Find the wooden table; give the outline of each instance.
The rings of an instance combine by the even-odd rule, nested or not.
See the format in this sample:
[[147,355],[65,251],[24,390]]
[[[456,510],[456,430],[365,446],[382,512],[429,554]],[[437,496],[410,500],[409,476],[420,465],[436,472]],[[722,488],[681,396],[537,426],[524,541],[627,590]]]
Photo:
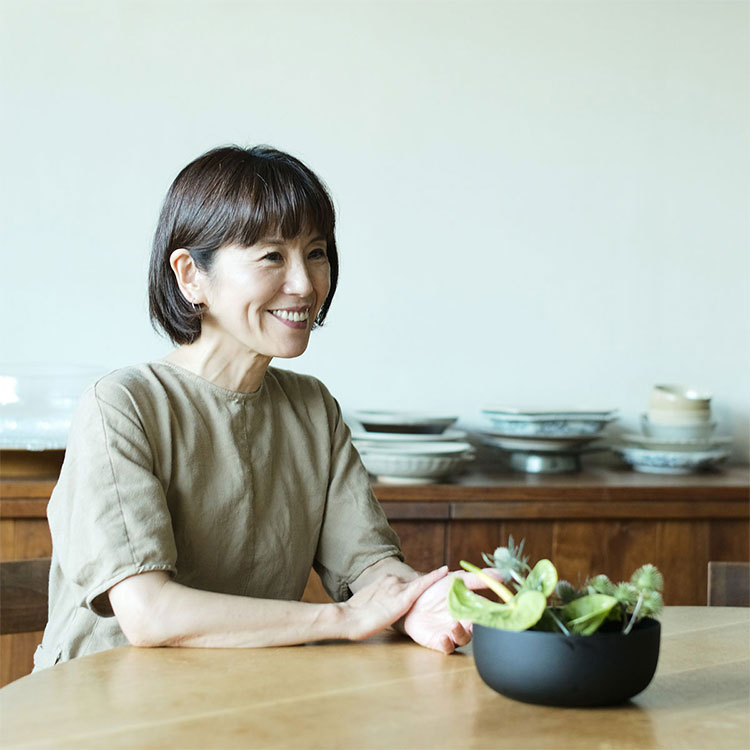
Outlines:
[[653,684],[629,703],[615,708],[589,710],[536,707],[511,701],[496,694],[481,681],[468,652],[445,657],[389,633],[359,644],[342,643],[255,650],[150,649],[122,648],[78,659],[23,678],[0,690],[1,746],[6,747],[96,748],[100,747],[201,748],[519,748],[746,748],[750,746],[750,609],[728,608],[670,607],[664,612],[661,658]]

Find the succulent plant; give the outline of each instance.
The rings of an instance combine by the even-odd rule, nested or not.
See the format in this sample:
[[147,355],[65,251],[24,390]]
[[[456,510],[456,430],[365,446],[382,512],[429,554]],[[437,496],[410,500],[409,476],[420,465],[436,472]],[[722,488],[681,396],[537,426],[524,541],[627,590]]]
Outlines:
[[524,539],[517,547],[510,536],[507,546],[496,548],[492,555],[482,554],[484,561],[499,571],[505,581],[511,581],[516,590],[515,594],[472,564],[461,560],[461,566],[480,577],[501,598],[501,602],[493,602],[467,589],[460,578],[455,579],[449,593],[449,609],[454,617],[509,630],[537,629],[558,631],[566,634],[589,635],[595,633],[606,620],[621,620],[623,633],[628,634],[642,617],[659,615],[663,607],[663,576],[653,564],[646,564],[637,569],[627,582],[614,583],[606,575],[600,574],[586,580],[580,591],[566,581],[558,581],[557,572],[551,561],[542,559],[532,569],[523,553]]

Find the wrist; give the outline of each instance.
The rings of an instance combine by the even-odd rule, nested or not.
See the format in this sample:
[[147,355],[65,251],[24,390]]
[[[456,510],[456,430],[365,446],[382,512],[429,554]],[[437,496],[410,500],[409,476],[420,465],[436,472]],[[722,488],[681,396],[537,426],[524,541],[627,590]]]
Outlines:
[[336,639],[353,640],[352,613],[346,602],[325,604],[325,624],[324,629],[328,634],[324,637]]

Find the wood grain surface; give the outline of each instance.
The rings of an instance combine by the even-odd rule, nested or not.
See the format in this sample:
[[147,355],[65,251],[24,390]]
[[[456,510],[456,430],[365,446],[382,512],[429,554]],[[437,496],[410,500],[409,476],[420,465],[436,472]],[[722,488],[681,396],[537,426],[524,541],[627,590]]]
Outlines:
[[514,702],[493,692],[479,679],[468,647],[449,657],[423,649],[398,636],[386,633],[359,644],[334,642],[300,647],[248,650],[121,648],[78,659],[26,677],[0,690],[0,716],[3,747],[108,748],[456,748],[743,748],[750,746],[750,609],[673,607],[664,612],[661,656],[652,685],[630,702],[619,707],[589,710],[539,707]]

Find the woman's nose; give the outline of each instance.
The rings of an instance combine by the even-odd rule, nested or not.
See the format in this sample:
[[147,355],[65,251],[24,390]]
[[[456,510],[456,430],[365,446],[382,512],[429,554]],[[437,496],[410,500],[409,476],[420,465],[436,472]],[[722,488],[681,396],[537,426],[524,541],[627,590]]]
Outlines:
[[311,277],[309,271],[304,262],[295,262],[289,266],[284,285],[284,291],[289,294],[293,294],[299,296],[305,296],[310,295],[313,291],[313,286]]

